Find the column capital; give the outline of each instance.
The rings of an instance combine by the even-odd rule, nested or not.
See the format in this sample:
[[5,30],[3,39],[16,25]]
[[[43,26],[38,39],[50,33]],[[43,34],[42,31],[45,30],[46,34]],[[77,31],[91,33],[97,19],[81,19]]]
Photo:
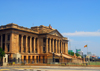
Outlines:
[[51,39],[54,40],[54,38]]
[[[22,33],[21,36],[24,36]],[[19,35],[20,35],[20,34],[19,33]]]
[[57,38],[56,41],[58,41]]
[[49,39],[51,40],[50,36]]
[[26,37],[28,37],[27,34]]
[[29,37],[32,38],[32,36]]
[[48,37],[45,38],[48,39]]

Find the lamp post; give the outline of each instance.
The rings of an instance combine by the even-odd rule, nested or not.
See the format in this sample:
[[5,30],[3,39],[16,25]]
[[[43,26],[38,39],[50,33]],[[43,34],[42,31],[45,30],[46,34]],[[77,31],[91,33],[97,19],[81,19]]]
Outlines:
[[82,62],[84,62],[83,59],[83,50],[82,53]]
[[52,52],[53,56],[53,65],[55,62],[55,57],[54,52]]
[[[70,53],[70,57],[71,55],[71,43],[69,39],[69,43]],[[70,62],[71,64],[71,60],[70,58]]]
[[62,63],[62,51],[61,53],[61,65]]

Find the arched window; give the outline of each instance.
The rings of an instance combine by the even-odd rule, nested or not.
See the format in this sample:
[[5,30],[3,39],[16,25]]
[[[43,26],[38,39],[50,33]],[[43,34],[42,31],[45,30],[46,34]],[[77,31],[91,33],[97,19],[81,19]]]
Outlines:
[[16,62],[16,58],[14,58],[13,61]]
[[18,62],[20,62],[20,58],[18,58]]
[[6,58],[5,57],[4,62],[6,62]]
[[8,47],[8,53],[10,50],[9,44],[8,43],[7,49]]

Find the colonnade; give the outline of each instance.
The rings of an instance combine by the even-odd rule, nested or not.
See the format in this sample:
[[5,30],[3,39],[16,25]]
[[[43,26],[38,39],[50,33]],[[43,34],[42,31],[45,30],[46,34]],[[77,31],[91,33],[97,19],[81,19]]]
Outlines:
[[63,42],[63,40],[61,39],[48,38],[46,38],[46,53],[50,52],[59,53],[67,53],[67,43]]
[[44,56],[34,55],[23,55],[21,56],[21,60],[22,62],[26,61],[26,63],[47,63],[47,58],[44,54]]
[[[39,38],[25,35],[26,36],[23,35],[19,35],[19,51],[22,53],[24,52],[27,53],[39,53]],[[21,36],[21,39],[20,37]],[[21,43],[21,44],[20,45],[20,43]]]
[[0,46],[2,49],[2,35],[0,35]]
[[10,34],[0,34],[0,46],[5,52],[9,52],[10,50]]

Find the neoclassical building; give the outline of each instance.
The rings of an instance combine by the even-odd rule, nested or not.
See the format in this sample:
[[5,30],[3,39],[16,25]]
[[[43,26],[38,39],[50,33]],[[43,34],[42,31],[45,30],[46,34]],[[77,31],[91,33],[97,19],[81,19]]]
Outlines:
[[63,61],[67,59],[67,60],[72,58],[68,55],[68,40],[67,38],[62,36],[57,29],[53,29],[50,25],[48,26],[44,26],[42,25],[34,27],[28,28],[20,26],[16,25],[18,24],[11,23],[3,26],[0,26],[0,45],[1,47],[5,52],[8,56],[8,61],[9,63],[10,59],[16,59],[20,60],[21,58],[21,61],[25,61],[26,59],[26,63],[30,63],[30,62],[34,61],[34,63],[48,63],[52,62],[52,58],[53,54],[56,56],[55,59],[56,62],[60,62],[61,57],[62,55]]

